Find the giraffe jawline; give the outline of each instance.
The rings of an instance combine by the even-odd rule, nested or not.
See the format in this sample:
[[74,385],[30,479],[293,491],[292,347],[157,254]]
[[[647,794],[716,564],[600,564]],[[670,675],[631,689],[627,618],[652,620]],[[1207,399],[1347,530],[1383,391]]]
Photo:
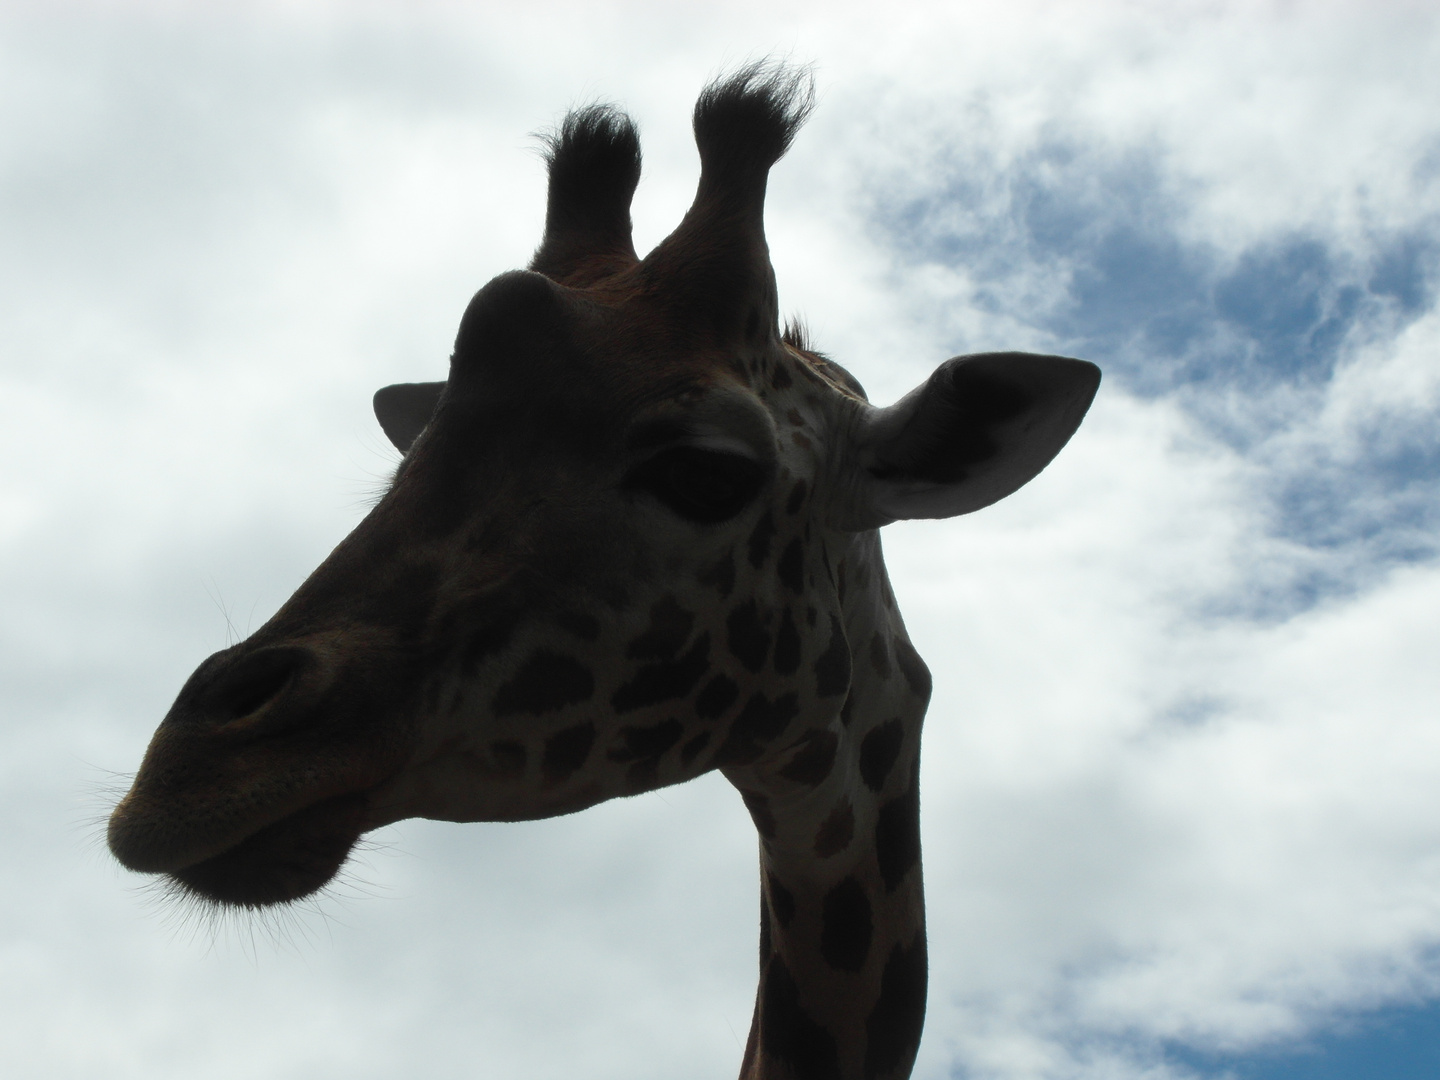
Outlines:
[[295,901],[317,892],[336,875],[366,827],[366,794],[354,793],[327,799],[267,826],[224,852],[168,875],[187,894],[224,905],[257,908]]

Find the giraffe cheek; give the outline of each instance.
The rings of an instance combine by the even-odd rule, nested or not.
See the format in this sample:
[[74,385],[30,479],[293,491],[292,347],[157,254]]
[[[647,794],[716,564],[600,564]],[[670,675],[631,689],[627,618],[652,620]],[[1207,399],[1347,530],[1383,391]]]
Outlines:
[[[413,817],[456,822],[512,821],[538,819],[583,809],[618,793],[574,770],[562,779],[556,778],[561,769],[558,756],[505,739],[478,747],[458,738],[423,760],[416,761],[370,796],[366,829]],[[538,785],[534,782],[537,766],[543,778],[549,769],[551,778]],[[576,729],[558,735],[562,741]],[[573,745],[559,754],[575,752]]]

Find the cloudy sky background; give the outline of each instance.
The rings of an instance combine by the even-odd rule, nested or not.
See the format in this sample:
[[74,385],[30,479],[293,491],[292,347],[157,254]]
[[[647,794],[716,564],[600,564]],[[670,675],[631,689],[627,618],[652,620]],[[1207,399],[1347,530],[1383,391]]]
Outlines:
[[660,4],[402,5],[25,5],[0,9],[0,480],[0,1072],[58,1078],[727,1077],[736,1073],[754,996],[757,893],[754,832],[735,793],[718,776],[552,822],[505,826],[404,823],[381,832],[333,894],[280,922],[196,923],[107,859],[97,825],[184,678],[202,657],[258,626],[355,523],[395,459],[368,410],[377,385],[441,377],[463,304],[490,276],[526,262],[543,223],[544,172],[528,135],[594,98],[623,102],[640,123],[647,158],[635,209],[637,247],[657,243],[688,206],[698,168],[687,122],[696,91],[715,73],[767,52],[816,61],[821,107],[773,176],[767,220],[783,305],[884,404],[957,352],[1023,347],[1092,358],[1107,378],[1082,431],[1042,478],[973,518],[887,529],[888,563],[917,645],[936,674],[922,782],[933,979],[918,1077],[972,1080],[1204,1080],[1436,1075],[1440,1039],[1440,20],[1417,4],[915,4],[882,19],[862,4],[729,3],[708,13]]

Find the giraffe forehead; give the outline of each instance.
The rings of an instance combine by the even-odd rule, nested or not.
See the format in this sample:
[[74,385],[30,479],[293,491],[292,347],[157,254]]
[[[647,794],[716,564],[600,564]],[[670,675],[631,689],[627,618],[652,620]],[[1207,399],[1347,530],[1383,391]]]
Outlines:
[[[773,298],[765,288],[738,302],[749,309],[744,336],[726,335],[688,318],[665,292],[643,289],[622,274],[591,287],[571,288],[534,273],[517,272],[500,276],[475,295],[462,321],[445,400],[435,424],[503,435],[510,442],[534,442],[549,452],[568,449],[592,456],[618,440],[630,448],[680,439],[699,447],[774,459],[778,425],[793,413],[799,395],[812,421],[853,394],[825,371],[823,358],[800,352],[776,333]],[[790,438],[803,448],[806,435]]]
[[575,377],[608,379],[618,384],[639,382],[662,385],[727,369],[739,372],[744,354],[757,349],[780,350],[772,303],[765,289],[739,291],[731,303],[749,313],[745,320],[751,331],[742,337],[720,331],[713,320],[701,321],[660,282],[641,281],[626,272],[586,288],[569,287],[535,272],[515,271],[500,275],[475,294],[462,317],[452,358],[451,383],[468,379],[472,373],[493,380],[507,375],[520,380]]

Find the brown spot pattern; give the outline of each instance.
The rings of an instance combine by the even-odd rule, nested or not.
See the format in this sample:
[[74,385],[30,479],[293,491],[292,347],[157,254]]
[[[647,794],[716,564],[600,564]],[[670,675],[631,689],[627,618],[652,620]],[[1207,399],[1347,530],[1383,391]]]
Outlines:
[[736,575],[736,571],[733,552],[728,552],[711,567],[700,573],[698,580],[701,585],[715,588],[723,599],[728,598],[734,587]]
[[493,705],[494,714],[501,717],[517,713],[541,714],[586,701],[594,694],[594,679],[589,669],[572,657],[540,649],[529,657],[511,680],[501,685],[496,694]]
[[902,721],[898,718],[894,718],[869,731],[862,740],[859,757],[859,769],[862,779],[871,790],[878,793],[882,788],[902,748],[904,733]]
[[872,908],[867,893],[855,877],[848,876],[835,885],[825,896],[822,906],[821,954],[830,966],[842,971],[857,972],[864,966],[873,934]]
[[838,741],[837,736],[833,732],[817,730],[806,733],[800,741],[800,748],[780,771],[780,775],[794,782],[814,786],[824,781],[830,774],[834,763]]
[[777,575],[782,585],[791,592],[797,595],[802,594],[804,587],[804,556],[803,545],[798,537],[792,539],[784,550],[777,566]]
[[776,919],[782,928],[788,927],[796,912],[796,903],[793,895],[773,873],[767,871],[767,882],[771,908]]
[[872,637],[870,645],[870,657],[873,668],[882,679],[890,678],[891,667],[889,657],[889,649],[884,635],[877,631]]
[[783,613],[780,626],[777,632],[773,661],[774,670],[779,674],[789,675],[797,670],[801,659],[801,641],[790,611],[786,609]]
[[746,764],[760,757],[769,742],[782,733],[799,711],[797,695],[793,692],[780,695],[772,701],[763,692],[751,696],[733,722],[726,740],[715,754],[716,764],[722,766]]
[[767,797],[763,793],[741,790],[742,799],[760,835],[766,838],[773,838],[776,833],[776,822]]
[[888,957],[882,974],[880,994],[866,1022],[867,1045],[864,1068],[866,1080],[908,1070],[916,1055],[923,1027],[928,969],[925,937],[922,930],[907,949],[896,943]]
[[931,676],[928,668],[907,638],[897,634],[893,639],[893,644],[896,662],[913,693],[924,701],[928,701],[932,690]]
[[882,879],[888,892],[893,892],[908,872],[919,863],[920,851],[918,776],[912,774],[911,783],[906,793],[883,804],[878,811],[875,832],[876,857]]
[[709,633],[702,633],[688,652],[679,658],[642,667],[630,681],[620,687],[612,696],[611,702],[617,712],[626,712],[688,695],[709,668]]
[[559,731],[545,740],[541,768],[542,776],[548,784],[557,784],[566,780],[582,767],[588,758],[596,738],[596,729],[594,723],[585,723]]
[[649,624],[646,630],[629,643],[625,654],[632,659],[672,659],[689,638],[695,619],[694,614],[680,607],[673,597],[667,596],[653,603],[649,616]]
[[688,741],[681,747],[680,758],[682,766],[689,767],[710,741],[710,732],[702,732]]
[[498,774],[511,778],[520,776],[524,773],[527,756],[526,748],[519,742],[506,740],[490,743],[490,757]]
[[814,662],[817,692],[822,698],[846,693],[850,686],[851,662],[849,647],[842,624],[837,616],[831,614],[831,639],[826,651]]
[[794,486],[787,499],[785,510],[788,516],[796,514],[804,505],[808,490],[806,481],[802,478]]
[[757,672],[762,668],[768,655],[771,642],[765,620],[754,600],[750,600],[735,608],[727,618],[727,641],[730,652],[750,671]]
[[725,674],[718,674],[709,682],[699,694],[695,703],[695,712],[699,718],[712,721],[723,715],[737,700],[739,693],[739,686]]
[[761,995],[760,1020],[762,1049],[765,1053],[789,1068],[789,1074],[797,1080],[841,1080],[837,1046],[834,1038],[805,1011],[799,1000],[799,990],[794,978],[778,953],[768,959]]
[[821,858],[828,858],[846,849],[850,844],[854,831],[854,813],[849,798],[842,798],[818,829],[814,844],[815,854]]
[[776,532],[775,524],[770,510],[766,509],[755,526],[748,541],[748,558],[752,567],[759,568],[765,561],[768,556],[771,543]]

